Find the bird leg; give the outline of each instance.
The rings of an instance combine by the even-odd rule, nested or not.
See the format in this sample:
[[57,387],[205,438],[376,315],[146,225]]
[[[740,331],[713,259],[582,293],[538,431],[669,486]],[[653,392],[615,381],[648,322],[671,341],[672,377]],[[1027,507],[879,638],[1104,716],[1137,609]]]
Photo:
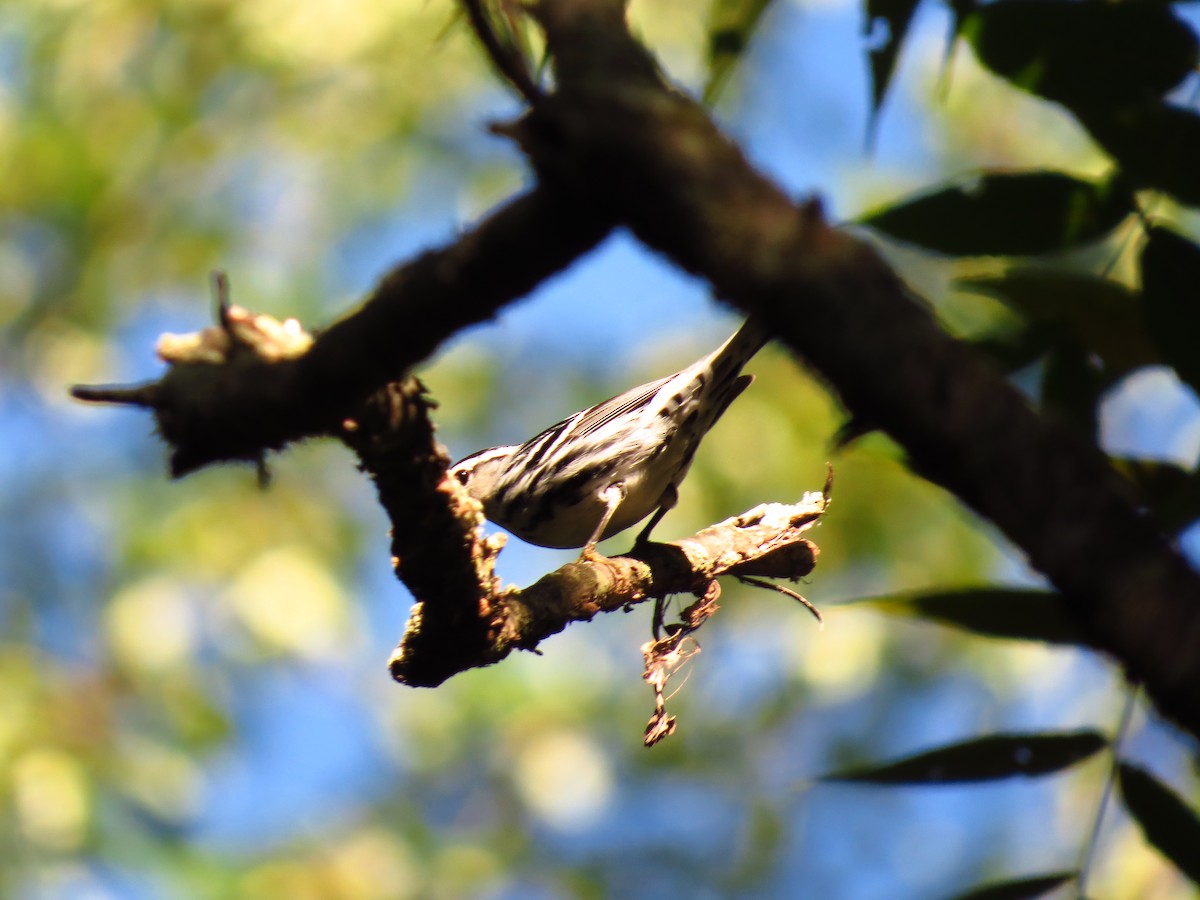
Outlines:
[[676,504],[678,500],[678,492],[675,484],[670,484],[663,494],[658,507],[644,528],[640,531],[635,540],[635,548],[649,543],[650,533],[662,519]]
[[591,537],[583,547],[580,558],[593,561],[601,557],[595,550],[595,546],[602,537],[604,532],[616,511],[625,498],[626,494],[624,487],[620,482],[608,486],[601,495],[606,505],[605,511]]

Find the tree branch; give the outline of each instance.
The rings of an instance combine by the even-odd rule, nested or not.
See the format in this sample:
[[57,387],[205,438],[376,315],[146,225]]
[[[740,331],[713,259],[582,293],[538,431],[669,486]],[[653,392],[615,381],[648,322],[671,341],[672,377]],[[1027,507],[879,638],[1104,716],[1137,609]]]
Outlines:
[[[360,309],[323,331],[304,352],[277,357],[248,353],[227,358],[206,348],[160,342],[160,355],[174,363],[160,381],[140,387],[140,399],[154,410],[159,431],[171,448],[171,473],[178,478],[213,462],[258,460],[264,453],[305,437],[333,432],[374,391],[403,377],[413,365],[431,354],[441,342],[464,328],[490,318],[506,304],[520,298],[602,240],[614,223],[590,210],[568,189],[538,188],[504,205],[445,248],[428,252],[390,272]],[[71,391],[80,400],[126,403],[112,396],[111,388],[80,386]]]
[[[393,271],[362,310],[327,330],[303,356],[268,364],[246,356],[223,365],[176,365],[160,383],[135,395],[154,407],[161,432],[174,448],[172,467],[177,475],[216,460],[251,459],[300,436],[337,431],[343,418],[383,385],[400,377],[454,331],[487,318],[598,242],[618,222],[626,223],[642,241],[711,283],[722,298],[762,319],[769,329],[826,378],[855,416],[883,428],[908,451],[914,469],[951,491],[1002,529],[1063,592],[1069,611],[1094,647],[1113,653],[1163,710],[1200,737],[1200,578],[1138,508],[1130,486],[1114,473],[1100,451],[1035,414],[1013,388],[944,332],[867,243],[826,226],[817,203],[797,204],[754,169],[697,104],[664,86],[655,63],[624,29],[622,0],[544,0],[537,7],[555,63],[559,89],[506,131],[521,144],[539,175],[541,187],[507,205],[451,246]],[[505,632],[505,620],[487,625],[486,641]],[[81,388],[76,396],[104,399]]]
[[[410,684],[435,685],[457,671],[491,662],[495,628],[503,618],[505,593],[494,573],[495,560],[504,543],[503,537],[484,538],[482,507],[446,472],[450,461],[444,448],[435,439],[422,386],[413,378],[378,391],[355,418],[346,422],[339,436],[359,457],[361,468],[371,477],[391,522],[393,568],[416,599],[405,635],[411,635],[416,676]],[[421,672],[432,669],[444,674],[434,680]]]
[[829,381],[854,415],[884,429],[906,449],[917,472],[950,490],[1001,528],[1062,591],[1072,615],[1093,645],[1119,657],[1131,679],[1142,682],[1161,709],[1200,737],[1200,579],[1136,505],[1131,486],[1118,477],[1100,451],[1035,413],[1018,392],[944,331],[867,243],[826,226],[815,203],[797,205],[753,168],[697,104],[664,86],[651,59],[625,30],[620,0],[543,0],[537,7],[557,69],[559,91],[510,129],[543,177],[593,194],[600,209],[612,210],[647,244],[711,283],[722,298],[763,318],[768,328]]
[[[715,612],[715,578],[724,574],[796,579],[812,571],[819,550],[801,536],[828,508],[832,473],[821,494],[812,494],[796,505],[764,505],[675,544],[642,545],[626,557],[573,562],[523,591],[502,586],[493,569],[505,537],[485,537],[483,509],[447,471],[450,459],[435,437],[424,386],[411,376],[378,390],[329,431],[356,453],[391,521],[393,568],[416,598],[403,639],[389,666],[395,679],[414,686],[435,686],[457,672],[501,661],[514,649],[535,650],[539,642],[574,621],[671,594],[691,592],[712,598],[707,608]],[[162,418],[162,384],[181,384],[172,374],[215,369],[237,379],[247,359],[288,360],[305,354],[313,341],[294,319],[282,322],[222,303],[217,324],[195,334],[163,336],[157,350],[173,367],[158,384],[129,388],[89,388],[76,391],[89,399],[155,408]]]
[[515,649],[535,650],[540,642],[573,622],[589,621],[599,613],[628,609],[632,605],[686,592],[704,598],[719,575],[751,575],[767,571],[771,577],[800,579],[812,571],[820,550],[801,536],[823,515],[828,505],[828,496],[813,492],[796,504],[767,504],[712,526],[687,539],[667,544],[651,543],[622,556],[572,562],[547,575],[525,590],[498,589],[480,600],[478,622],[487,626],[483,641],[477,639],[457,621],[446,619],[442,605],[419,602],[413,608],[407,629],[389,664],[394,679],[415,686],[436,686],[458,671],[499,662]]
[[482,508],[447,471],[448,457],[434,435],[422,386],[413,378],[376,393],[352,419],[345,421],[338,436],[358,455],[363,469],[370,475],[392,524],[393,566],[416,599],[405,632],[389,664],[394,679],[413,686],[436,686],[458,672],[499,662],[515,649],[535,650],[540,642],[574,622],[680,592],[712,597],[711,610],[715,611],[715,579],[721,575],[797,579],[811,573],[820,550],[802,535],[822,517],[830,502],[832,471],[821,493],[808,494],[798,505],[766,504],[675,543],[641,545],[625,556],[571,562],[523,590],[502,586],[493,569],[505,541],[503,536],[484,537]]
[[535,105],[544,99],[544,94],[534,79],[526,62],[516,45],[501,38],[489,16],[484,0],[460,0],[469,21],[486,54],[500,75],[514,87],[530,105]]

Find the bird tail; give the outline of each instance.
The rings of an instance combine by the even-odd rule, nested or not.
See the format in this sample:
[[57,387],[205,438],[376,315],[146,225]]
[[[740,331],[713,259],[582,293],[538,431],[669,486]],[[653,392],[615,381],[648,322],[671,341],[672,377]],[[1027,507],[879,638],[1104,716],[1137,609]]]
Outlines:
[[711,354],[707,367],[712,377],[714,396],[707,428],[711,428],[729,406],[754,380],[754,375],[741,374],[741,370],[769,339],[769,335],[756,318],[751,317],[720,347]]
[[752,316],[746,320],[738,330],[720,347],[711,356],[711,365],[718,383],[733,378],[745,365],[769,340],[769,335],[765,328],[757,317]]

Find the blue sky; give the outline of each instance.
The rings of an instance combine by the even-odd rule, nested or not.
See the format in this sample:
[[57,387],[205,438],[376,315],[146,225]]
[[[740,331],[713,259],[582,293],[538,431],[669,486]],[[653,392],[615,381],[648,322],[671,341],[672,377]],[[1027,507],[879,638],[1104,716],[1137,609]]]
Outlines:
[[[1066,649],[1049,666],[1061,675],[1049,688],[1008,698],[999,722],[980,718],[990,699],[976,680],[949,676],[880,714],[864,700],[810,710],[786,745],[763,746],[755,759],[736,761],[741,775],[773,799],[786,825],[784,862],[761,896],[780,896],[804,886],[807,896],[894,897],[898,880],[921,892],[939,890],[968,876],[988,840],[1021,842],[1020,855],[1033,867],[1070,865],[1070,849],[1054,839],[1013,838],[1039,834],[1039,823],[1056,814],[1054,782],[888,794],[804,782],[832,762],[831,746],[863,740],[877,727],[896,755],[994,728],[1056,728],[1115,722],[1118,689],[1107,663]],[[409,597],[396,586],[380,546],[370,546],[356,566],[368,643],[352,661],[271,665],[244,678],[228,709],[238,724],[238,741],[206,766],[209,802],[190,832],[199,843],[233,854],[279,844],[355,814],[362,804],[410,774],[367,706],[372,702],[416,703],[385,681],[384,660],[403,628]],[[898,174],[915,185],[941,169],[929,109],[911,84],[916,63],[907,55],[884,113],[873,156],[862,151],[869,97],[857,6],[778,3],[719,116],[755,162],[797,197],[818,190],[832,218],[853,217],[874,185]],[[27,386],[5,385],[0,393],[0,481],[6,501],[0,539],[18,543],[35,530],[55,534],[49,567],[61,582],[60,602],[39,611],[39,639],[54,654],[77,661],[95,650],[87,632],[96,588],[105,579],[104,510],[80,520],[90,479],[139,476],[161,465],[161,453],[141,413],[77,409]],[[618,233],[595,252],[490,323],[458,338],[444,354],[483,352],[500,362],[500,378],[537,360],[570,361],[609,381],[681,329],[698,351],[717,344],[738,322],[715,303],[705,287]],[[611,801],[588,834],[549,828],[539,838],[542,852],[560,861],[595,859],[595,844],[610,842],[614,853],[637,853],[644,828],[673,832],[702,861],[745,834],[739,781],[706,786],[659,769],[647,775],[624,772]],[[338,238],[327,274],[331,296],[359,297],[396,261],[452,238],[471,206],[448,169],[427,172],[419,189],[392,215],[359,223]],[[1200,405],[1168,372],[1146,372],[1118,391],[1105,408],[1104,436],[1107,447],[1194,464],[1200,449]],[[795,648],[764,636],[756,642],[713,641],[710,669],[695,680],[711,694],[713,714],[734,716],[765,701]],[[117,340],[112,381],[152,377],[159,367],[148,351],[159,332],[195,329],[203,320],[179,321],[182,297],[148,297],[128,310]],[[518,184],[521,164],[511,147],[484,132],[483,123],[515,109],[508,97],[485,94],[454,136],[484,160],[510,162]],[[564,556],[513,543],[503,558],[505,578],[525,584]],[[573,633],[552,640],[545,660],[527,656],[507,662],[535,680],[569,663],[584,641]],[[1169,731],[1152,725],[1140,731],[1133,750],[1178,773],[1184,764]],[[936,42],[946,30],[944,9],[924,4],[913,28],[914,46]],[[477,448],[471,442],[521,437],[448,429],[443,435],[457,455]],[[69,463],[72,471],[47,496],[25,495],[49,471]],[[153,896],[154,888],[109,880],[114,895]],[[497,896],[537,896],[535,879],[527,879]],[[618,644],[634,631],[618,624],[594,640]],[[758,624],[740,622],[730,634],[753,635]],[[202,318],[207,306],[187,297],[188,312]],[[1191,533],[1184,546],[1200,555],[1200,533]],[[440,801],[452,809],[458,796],[448,789]],[[0,52],[0,70],[9,70],[11,52]],[[227,470],[224,478],[250,478],[244,470]],[[363,698],[367,683],[382,691]],[[654,869],[643,859],[633,871]]]

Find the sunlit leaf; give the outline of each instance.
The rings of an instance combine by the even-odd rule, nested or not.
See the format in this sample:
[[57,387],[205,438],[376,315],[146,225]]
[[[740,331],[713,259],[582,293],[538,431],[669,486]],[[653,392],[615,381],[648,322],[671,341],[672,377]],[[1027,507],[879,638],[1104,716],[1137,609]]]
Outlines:
[[952,14],[952,37],[956,38],[962,33],[964,25],[970,14],[980,6],[978,0],[948,0],[947,4]]
[[1156,227],[1151,229],[1141,259],[1146,325],[1151,337],[1168,363],[1174,368],[1181,378],[1194,388],[1200,390],[1200,316],[1200,246],[1166,228]]
[[1123,176],[1132,187],[1156,189],[1170,194],[1183,203],[1200,206],[1200,167],[1195,164],[1200,155],[1200,115],[1191,110],[1159,102],[1149,102],[1102,113],[1081,115],[1080,120],[1100,146],[1118,162]]
[[980,588],[953,591],[893,594],[859,601],[876,607],[888,613],[932,619],[940,623],[989,637],[1037,641],[1060,644],[1083,644],[1082,637],[1065,612],[1059,595],[1051,591],[1009,588]]
[[950,89],[952,68],[960,37],[962,35],[965,23],[979,5],[978,0],[947,0],[946,4],[951,14],[951,22],[943,55],[939,89],[944,97]]
[[984,885],[957,895],[951,900],[1031,900],[1042,896],[1078,878],[1078,872],[1061,872],[1047,875],[1008,880]]
[[754,31],[771,0],[714,0],[711,7],[708,29],[708,77],[702,93],[703,103],[711,105],[725,85],[749,44]]
[[865,32],[867,36],[872,85],[872,104],[868,133],[873,135],[900,51],[919,0],[865,0]]
[[822,780],[891,784],[921,785],[989,781],[1019,776],[1030,777],[1058,772],[1090,757],[1108,745],[1105,737],[1096,731],[1085,731],[1051,734],[1009,734],[993,735],[940,748],[891,762],[824,775]]
[[1161,361],[1145,330],[1141,305],[1136,292],[1122,284],[1090,274],[1043,267],[1028,266],[1009,270],[1000,276],[971,278],[957,283],[960,288],[974,290],[997,298],[1033,322],[1049,325],[1072,336],[1101,358],[1113,373],[1122,373]]
[[1200,474],[1185,469],[1172,463],[1150,460],[1122,458],[1112,458],[1111,462],[1116,469],[1137,486],[1142,500],[1151,511],[1159,525],[1174,534],[1200,518]]
[[1019,173],[990,173],[872,212],[861,219],[861,223],[899,240],[949,255],[966,256],[1001,255],[1033,255],[1057,251],[1096,240],[1106,234],[1135,210],[1132,195],[1112,182],[1084,180],[1048,170]]
[[1194,882],[1200,885],[1200,817],[1173,791],[1144,769],[1122,763],[1119,768],[1119,785],[1127,808],[1142,830],[1147,840]]
[[1173,14],[1168,3],[1083,3],[1072,0],[1002,0],[984,5],[965,23],[964,32],[983,65],[1022,89],[1077,109],[1111,109],[1161,96],[1179,84],[1196,67],[1198,43],[1193,30]]

